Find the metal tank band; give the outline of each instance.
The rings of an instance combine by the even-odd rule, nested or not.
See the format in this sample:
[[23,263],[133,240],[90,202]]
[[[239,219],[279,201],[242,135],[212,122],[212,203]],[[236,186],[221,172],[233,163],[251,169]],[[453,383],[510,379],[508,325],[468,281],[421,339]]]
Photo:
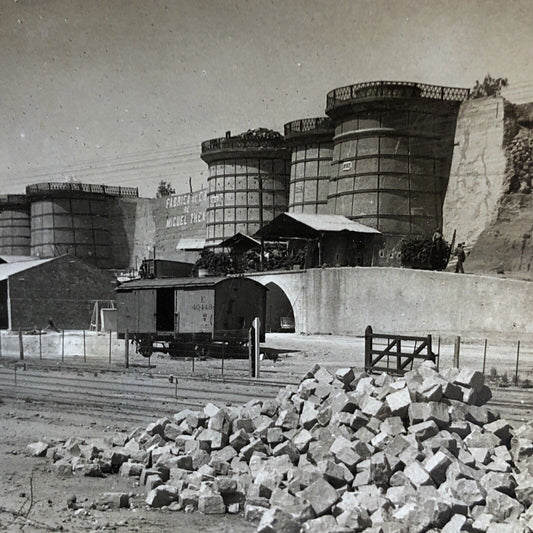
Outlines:
[[287,145],[291,147],[291,166],[288,211],[296,213],[323,214],[327,213],[327,198],[333,151],[334,122],[327,117],[318,117],[295,120],[284,125],[284,132]]
[[0,254],[11,255],[29,256],[31,251],[30,222],[30,216],[28,198],[24,195],[9,194],[11,195],[0,195]]
[[431,236],[434,231],[442,227],[442,206],[447,185],[453,149],[456,118],[460,103],[468,96],[468,90],[406,82],[368,82],[335,89],[328,94],[326,112],[335,122],[335,129],[331,179],[328,196],[328,207],[331,213],[344,215],[381,231],[384,237],[383,245],[377,252],[376,263],[381,264],[399,264],[399,243],[406,236]]
[[216,244],[240,232],[247,235],[252,235],[262,226],[287,210],[290,167],[290,152],[281,135],[273,137],[252,132],[244,135],[214,139],[202,143],[201,157],[209,166],[207,202],[207,244]]

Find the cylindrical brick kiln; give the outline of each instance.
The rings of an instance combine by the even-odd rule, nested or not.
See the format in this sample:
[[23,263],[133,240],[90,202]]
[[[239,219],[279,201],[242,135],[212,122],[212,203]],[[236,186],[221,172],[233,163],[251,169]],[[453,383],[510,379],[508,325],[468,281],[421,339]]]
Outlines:
[[429,236],[442,227],[442,206],[449,176],[457,114],[460,102],[468,96],[468,90],[433,86],[407,82],[368,82],[335,89],[328,94],[326,112],[335,121],[335,130],[332,169],[328,199],[328,206],[331,213],[344,215],[383,232],[383,246],[377,251],[376,264],[399,264],[399,243],[406,236]]
[[291,165],[289,199],[288,211],[294,213],[327,214],[327,200],[333,150],[333,142],[334,126],[332,121],[326,117],[300,119],[284,125],[286,144],[291,147]]
[[0,254],[11,255],[29,256],[31,248],[30,243],[30,218],[28,198],[24,195],[9,194],[0,196]]
[[207,202],[207,244],[217,244],[239,232],[248,235],[253,235],[260,227],[287,210],[290,163],[290,152],[280,134],[269,130],[259,129],[235,136],[228,135],[224,138],[213,139],[202,143],[202,158],[209,166]]
[[31,254],[43,258],[61,255],[67,253],[86,260],[102,268],[113,268],[110,235],[112,231],[110,217],[111,199],[117,196],[137,196],[137,189],[126,187],[110,187],[103,185],[72,183],[45,183],[27,186],[26,192],[31,204]]

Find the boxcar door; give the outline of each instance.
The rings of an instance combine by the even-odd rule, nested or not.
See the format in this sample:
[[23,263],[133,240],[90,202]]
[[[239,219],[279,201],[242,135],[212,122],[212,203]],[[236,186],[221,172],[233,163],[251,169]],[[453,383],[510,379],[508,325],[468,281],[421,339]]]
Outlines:
[[208,290],[176,290],[175,316],[175,327],[177,333],[211,333],[213,329],[214,299],[214,290],[206,289]]
[[138,327],[137,331],[140,333],[151,333],[156,331],[156,290],[154,289],[137,290],[137,303]]
[[116,296],[118,313],[117,318],[117,330],[123,334],[127,328],[131,332],[136,332],[138,325],[137,313],[138,309],[136,303],[136,296],[135,292],[130,291],[126,292],[118,292]]

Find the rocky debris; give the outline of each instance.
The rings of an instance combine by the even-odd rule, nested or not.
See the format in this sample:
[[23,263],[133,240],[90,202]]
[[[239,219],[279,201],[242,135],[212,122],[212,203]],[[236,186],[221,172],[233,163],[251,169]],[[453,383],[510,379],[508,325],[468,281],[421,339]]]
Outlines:
[[28,445],[27,449],[31,455],[39,457],[41,457],[45,455],[49,447],[47,443],[39,441],[40,442],[35,442]]
[[[275,401],[253,400],[239,407],[209,404],[202,410],[185,410],[136,430],[121,441],[69,441],[48,454],[60,471],[103,476],[115,473],[136,478],[146,492],[146,504],[154,508],[169,506],[174,510],[215,514],[244,512],[245,519],[257,524],[260,533],[377,531],[526,531],[533,526],[533,425],[525,425],[515,430],[484,404],[491,395],[481,373],[467,369],[438,372],[432,363],[427,362],[398,379],[387,375],[371,376],[346,367],[333,374],[318,365],[305,375],[300,384],[280,390]],[[106,497],[110,506],[123,506],[119,495]]]

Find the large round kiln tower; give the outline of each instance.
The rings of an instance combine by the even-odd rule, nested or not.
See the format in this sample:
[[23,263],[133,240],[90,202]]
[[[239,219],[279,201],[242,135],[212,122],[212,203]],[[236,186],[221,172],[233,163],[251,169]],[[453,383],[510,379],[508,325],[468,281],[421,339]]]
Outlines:
[[0,254],[11,255],[30,256],[30,217],[28,200],[25,195],[10,194],[0,196]]
[[286,144],[291,147],[291,160],[290,183],[288,211],[294,213],[327,214],[327,200],[333,150],[333,142],[334,126],[332,120],[326,117],[309,118],[293,121],[284,125]]
[[399,259],[399,243],[406,236],[430,236],[442,227],[442,206],[447,185],[453,149],[456,119],[460,103],[468,96],[468,90],[435,86],[406,82],[368,82],[335,89],[328,94],[326,112],[335,122],[335,128],[332,170],[328,199],[328,206],[331,213],[344,215],[383,232],[383,247],[377,251],[377,264],[397,264]]
[[280,134],[269,130],[258,129],[234,137],[229,134],[224,138],[213,139],[202,143],[201,157],[209,166],[207,201],[207,244],[216,244],[238,233],[253,235],[260,227],[287,210],[290,166],[290,152]]
[[27,186],[26,193],[31,203],[31,255],[45,258],[66,254],[70,254],[88,261],[101,268],[113,268],[112,238],[114,219],[114,198],[122,196],[138,196],[137,189],[128,187],[112,187],[101,185],[74,183],[43,183]]

